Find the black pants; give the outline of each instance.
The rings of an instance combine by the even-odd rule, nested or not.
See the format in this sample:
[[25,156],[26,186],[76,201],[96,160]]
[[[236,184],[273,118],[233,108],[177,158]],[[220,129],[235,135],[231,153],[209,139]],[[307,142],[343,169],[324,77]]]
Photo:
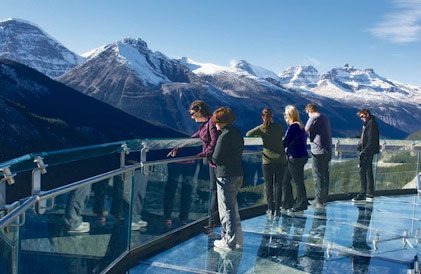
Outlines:
[[360,164],[359,162],[360,168],[360,179],[361,183],[360,194],[364,195],[368,194],[369,195],[373,195],[374,193],[374,179],[372,167],[372,163],[374,154],[370,153],[362,153],[360,156]]
[[331,153],[319,154],[312,154],[312,169],[313,181],[315,184],[315,201],[318,203],[326,203],[328,198],[329,184],[329,163],[331,159]]
[[282,182],[284,175],[285,168],[285,164],[277,163],[273,163],[269,164],[263,164],[262,167],[266,191],[266,197],[268,206],[268,210],[274,211],[280,209],[281,205],[281,194]]
[[122,214],[121,212],[123,200],[124,182],[122,176],[123,175],[119,175],[114,177],[97,183],[92,185],[92,190],[93,188],[95,194],[94,199],[93,212],[98,216],[102,216],[105,209],[106,193],[107,188],[105,184],[111,181],[113,185],[112,190],[112,196],[111,213],[115,216],[119,216]]
[[211,196],[209,212],[209,224],[218,224],[220,221],[218,209],[217,194],[216,170],[217,169],[210,166],[209,167],[210,188]]
[[171,219],[173,209],[173,205],[177,187],[178,183],[181,182],[180,210],[179,217],[181,221],[187,221],[191,205],[192,199],[193,181],[195,173],[196,168],[196,164],[180,164],[177,163],[173,164],[168,164],[168,180],[165,186],[164,199],[164,217],[167,219]]
[[[308,204],[305,186],[304,183],[304,166],[308,160],[308,157],[302,157],[300,158],[296,158],[288,159],[287,167],[282,184],[282,198],[283,208],[292,208],[290,207],[299,208],[306,208]],[[295,203],[292,196],[291,179],[294,181],[296,192],[296,196]]]

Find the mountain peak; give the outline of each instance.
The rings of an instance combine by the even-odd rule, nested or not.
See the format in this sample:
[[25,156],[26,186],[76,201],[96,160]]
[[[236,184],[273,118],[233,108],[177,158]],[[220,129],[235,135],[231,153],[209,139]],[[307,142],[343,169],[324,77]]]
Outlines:
[[117,44],[127,44],[134,47],[139,48],[144,48],[148,49],[148,46],[146,42],[140,38],[135,38],[127,37],[123,39],[122,40],[117,42]]
[[244,60],[239,60],[241,61],[235,62],[232,65],[232,66],[237,69],[244,71],[251,75],[256,76],[257,76],[255,71],[253,69],[251,64]]
[[10,18],[0,21],[0,58],[8,59],[25,64],[53,78],[57,77],[83,61],[83,58],[77,55],[66,48],[59,42],[50,36],[37,25],[25,20],[16,18]]
[[304,88],[310,88],[314,86],[317,82],[319,80],[320,76],[316,68],[310,65],[302,65],[290,67],[285,70],[279,74],[280,79],[283,84]]

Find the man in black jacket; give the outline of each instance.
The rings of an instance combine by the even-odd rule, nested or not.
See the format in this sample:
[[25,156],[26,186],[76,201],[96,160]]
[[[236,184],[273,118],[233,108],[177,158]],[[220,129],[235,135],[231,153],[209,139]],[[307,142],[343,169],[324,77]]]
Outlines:
[[364,123],[362,130],[361,136],[358,145],[358,149],[360,152],[360,174],[361,186],[359,194],[351,201],[360,201],[365,200],[372,203],[374,195],[374,180],[372,168],[373,155],[379,153],[380,149],[379,142],[379,134],[377,122],[375,120],[374,116],[371,115],[369,110],[365,109],[360,110],[356,113],[361,119]]

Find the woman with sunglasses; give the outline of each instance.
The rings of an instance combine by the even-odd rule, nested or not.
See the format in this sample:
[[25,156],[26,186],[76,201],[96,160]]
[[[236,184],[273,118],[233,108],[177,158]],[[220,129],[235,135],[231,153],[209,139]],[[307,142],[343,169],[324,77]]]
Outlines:
[[[199,137],[202,142],[202,151],[196,156],[205,157],[205,161],[209,166],[210,189],[211,195],[209,218],[209,224],[203,228],[204,232],[207,234],[213,231],[213,228],[219,224],[219,217],[217,199],[216,172],[215,170],[216,166],[209,161],[211,158],[218,138],[221,133],[216,127],[211,118],[210,107],[203,102],[205,101],[197,100],[192,102],[188,110],[191,117],[195,122],[202,123],[199,127],[199,130],[190,137]],[[175,157],[179,148],[174,148],[167,156]]]
[[[290,209],[294,212],[299,212],[307,209],[308,203],[304,181],[304,166],[308,160],[308,154],[306,148],[307,137],[297,109],[291,105],[286,105],[284,116],[286,122],[289,126],[286,132],[283,140],[283,144],[285,148],[285,151],[288,157],[287,164],[287,168],[282,185],[282,195],[283,209],[287,210]],[[295,203],[292,196],[291,185],[291,178],[294,182],[296,191],[296,196]]]

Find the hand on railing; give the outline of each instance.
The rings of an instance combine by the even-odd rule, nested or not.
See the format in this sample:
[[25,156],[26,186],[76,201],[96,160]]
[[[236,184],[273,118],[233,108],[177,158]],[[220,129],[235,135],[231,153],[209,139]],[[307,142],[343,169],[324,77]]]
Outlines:
[[175,157],[179,149],[180,148],[174,148],[174,149],[170,151],[167,155],[167,157]]

